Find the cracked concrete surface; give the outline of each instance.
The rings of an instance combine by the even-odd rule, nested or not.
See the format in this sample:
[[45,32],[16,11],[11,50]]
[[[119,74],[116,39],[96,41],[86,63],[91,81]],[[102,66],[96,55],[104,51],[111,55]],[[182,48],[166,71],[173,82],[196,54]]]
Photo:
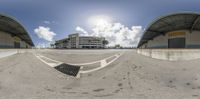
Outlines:
[[[137,54],[135,50],[75,50],[77,51],[69,50],[62,50],[62,53],[68,53],[66,54],[57,53],[60,51],[58,50],[28,50],[28,51],[0,59],[0,99],[81,99],[100,99],[98,98],[105,99],[200,99],[200,59],[191,60],[185,61],[176,61],[178,62],[154,59],[138,54]],[[48,66],[36,58],[32,53],[39,53],[45,55],[52,57],[56,60],[60,61],[81,63],[82,61],[87,62],[100,59],[105,57],[123,51],[124,53],[119,59],[108,66],[98,71],[87,74],[82,74],[79,79],[66,75]],[[96,54],[97,58],[94,58]],[[80,56],[77,54],[81,54]]]

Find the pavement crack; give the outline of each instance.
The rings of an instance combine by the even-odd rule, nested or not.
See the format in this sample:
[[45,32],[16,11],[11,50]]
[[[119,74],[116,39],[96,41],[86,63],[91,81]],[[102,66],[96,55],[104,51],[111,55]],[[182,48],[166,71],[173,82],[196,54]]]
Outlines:
[[[131,90],[132,88],[133,90],[132,82],[131,84],[130,72],[127,72],[128,80],[128,84]],[[131,67],[130,65],[129,67]]]
[[105,91],[103,90],[105,89],[96,89],[92,91],[96,92]]

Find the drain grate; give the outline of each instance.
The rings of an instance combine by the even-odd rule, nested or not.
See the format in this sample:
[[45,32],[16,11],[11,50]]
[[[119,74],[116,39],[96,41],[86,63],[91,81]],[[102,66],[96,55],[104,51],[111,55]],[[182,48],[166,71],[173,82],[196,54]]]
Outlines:
[[80,69],[80,66],[76,66],[63,63],[64,64],[61,64],[55,67],[54,68],[59,71],[65,74],[72,76],[77,76],[78,73]]

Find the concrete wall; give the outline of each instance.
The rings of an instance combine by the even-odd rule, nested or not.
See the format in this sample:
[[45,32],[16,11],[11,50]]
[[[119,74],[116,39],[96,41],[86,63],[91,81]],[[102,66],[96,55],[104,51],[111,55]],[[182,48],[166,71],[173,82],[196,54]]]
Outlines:
[[172,61],[188,60],[196,59],[200,58],[200,49],[137,49],[137,53],[140,54],[153,58],[158,59]]
[[11,36],[11,34],[1,31],[0,32],[0,48],[14,48],[14,42],[19,42],[20,44],[20,48],[27,48],[25,47],[31,48],[31,46],[24,41],[22,41],[19,37],[13,36]]
[[[189,30],[181,30],[177,31],[172,31],[175,32],[185,32],[185,35],[180,37],[185,37],[186,41],[185,44],[186,42],[186,48],[200,48],[200,31],[194,31],[190,32]],[[167,32],[166,35],[161,35],[156,37],[152,40],[149,40],[147,44],[145,44],[142,46],[141,47],[141,48],[145,48],[145,46],[148,48],[168,48],[168,39],[172,38],[174,37],[169,37]],[[179,37],[180,36],[177,36],[173,38]]]
[[0,31],[0,48],[13,48],[14,46],[14,40],[10,34]]
[[148,48],[167,48],[168,46],[168,36],[166,35],[161,35],[157,37],[156,37],[152,40],[149,41],[147,45]]
[[188,30],[186,37],[186,42],[187,48],[200,48],[200,31],[193,31],[191,34]]
[[20,41],[20,47],[22,48],[26,48],[26,43],[24,41]]
[[13,55],[18,53],[18,51],[17,50],[3,49],[4,50],[0,49],[0,58],[2,58]]

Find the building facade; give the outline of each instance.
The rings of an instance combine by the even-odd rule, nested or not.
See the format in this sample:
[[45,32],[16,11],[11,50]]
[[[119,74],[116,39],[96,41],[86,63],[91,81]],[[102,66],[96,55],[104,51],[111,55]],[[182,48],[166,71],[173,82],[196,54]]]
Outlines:
[[79,35],[77,32],[76,34],[72,34],[68,35],[68,38],[62,39],[55,42],[56,49],[57,48],[70,48],[68,49],[73,48],[105,48],[105,43],[104,45],[105,38],[103,37],[87,36],[79,36]]
[[150,24],[150,25],[144,33],[138,45],[138,48],[200,48],[200,14],[198,13],[174,13],[176,14],[172,14],[165,16],[159,18]]
[[22,25],[15,19],[9,16],[0,14],[0,48],[30,48],[34,46],[34,45],[28,33]]

